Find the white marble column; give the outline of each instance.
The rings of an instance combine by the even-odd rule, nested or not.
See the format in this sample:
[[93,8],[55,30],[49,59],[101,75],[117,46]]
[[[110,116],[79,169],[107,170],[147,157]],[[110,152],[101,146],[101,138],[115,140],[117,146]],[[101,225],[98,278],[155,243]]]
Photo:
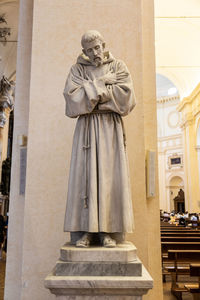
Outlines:
[[13,142],[12,169],[11,174],[10,208],[9,213],[8,240],[6,271],[5,290],[4,300],[22,299],[21,297],[22,287],[24,284],[22,277],[23,253],[24,229],[24,217],[25,195],[19,195],[20,161],[20,148],[18,142],[18,135],[28,135],[29,109],[29,98],[30,78],[31,74],[30,70],[31,62],[32,28],[33,0],[20,0],[20,13],[19,29],[17,61],[17,73],[15,99],[15,120]]

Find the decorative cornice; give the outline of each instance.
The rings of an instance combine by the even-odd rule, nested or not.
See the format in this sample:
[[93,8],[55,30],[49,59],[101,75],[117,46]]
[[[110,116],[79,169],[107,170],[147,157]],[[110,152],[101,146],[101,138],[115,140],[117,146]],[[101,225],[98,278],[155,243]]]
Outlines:
[[158,141],[161,142],[172,140],[180,139],[181,138],[182,140],[182,134],[181,133],[179,134],[173,135],[162,137],[158,137]]
[[183,99],[179,104],[177,107],[177,110],[181,112],[185,107],[186,105],[191,104],[194,100],[200,93],[200,83],[199,83],[189,96],[184,98]]
[[178,101],[181,99],[179,98],[181,97],[177,96],[168,97],[170,96],[166,96],[158,98],[157,99],[157,103],[160,104],[172,102]]

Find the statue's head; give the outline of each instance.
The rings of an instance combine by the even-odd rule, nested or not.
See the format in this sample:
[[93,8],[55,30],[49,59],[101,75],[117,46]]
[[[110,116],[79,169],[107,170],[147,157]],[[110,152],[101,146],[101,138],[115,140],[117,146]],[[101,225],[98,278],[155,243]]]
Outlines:
[[94,65],[99,66],[103,64],[104,54],[105,44],[104,40],[102,36],[98,31],[94,30],[89,30],[83,35],[81,40],[81,44],[83,48],[82,50],[85,55],[89,57],[90,60]]

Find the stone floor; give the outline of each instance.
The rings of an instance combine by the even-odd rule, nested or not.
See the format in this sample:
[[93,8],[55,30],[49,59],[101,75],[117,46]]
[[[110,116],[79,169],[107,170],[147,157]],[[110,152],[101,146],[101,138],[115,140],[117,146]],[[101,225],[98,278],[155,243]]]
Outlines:
[[[4,298],[4,284],[5,270],[6,260],[5,253],[3,254],[3,258],[4,259],[0,260],[0,300],[3,300]],[[171,283],[169,278],[168,278],[166,283],[163,284],[163,300],[177,300],[176,297],[175,297],[171,294],[170,289]],[[183,293],[183,295],[182,299],[185,300],[192,300],[192,296],[188,293]]]

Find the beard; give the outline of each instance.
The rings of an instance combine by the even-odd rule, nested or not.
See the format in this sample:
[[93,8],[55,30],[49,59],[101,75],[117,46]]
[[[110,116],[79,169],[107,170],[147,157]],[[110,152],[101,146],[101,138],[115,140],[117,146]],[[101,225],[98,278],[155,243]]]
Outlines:
[[94,57],[94,63],[96,67],[97,65],[97,67],[102,65],[103,63],[103,59],[100,57],[96,57],[95,59]]

